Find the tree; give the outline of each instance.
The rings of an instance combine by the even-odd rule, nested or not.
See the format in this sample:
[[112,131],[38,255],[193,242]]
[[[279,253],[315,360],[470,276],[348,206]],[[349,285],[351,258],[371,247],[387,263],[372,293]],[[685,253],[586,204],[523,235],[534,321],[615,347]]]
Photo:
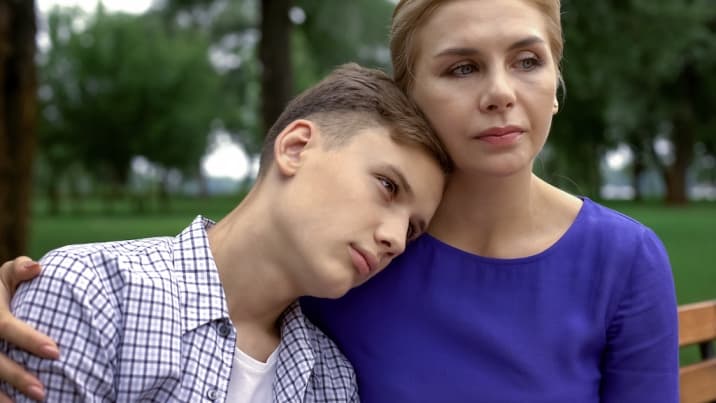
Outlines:
[[305,21],[296,26],[295,33],[294,50],[296,89],[301,91],[326,75],[336,66],[348,62],[357,62],[366,66],[387,69],[391,68],[388,47],[389,23],[394,3],[384,0],[356,0],[349,2],[328,2],[320,0],[296,0],[297,5],[305,12]]
[[[49,17],[51,48],[43,60],[43,113],[42,138],[47,141],[47,162],[66,164],[68,155],[81,160],[91,172],[102,176],[114,194],[118,193],[127,182],[130,162],[135,155],[142,155],[167,169],[193,170],[205,151],[212,120],[219,119],[224,111],[219,90],[219,76],[208,60],[209,46],[205,37],[194,31],[177,30],[168,34],[163,23],[153,14],[142,16],[109,14],[100,8],[93,15],[83,15],[77,11],[57,9]],[[84,29],[77,29],[77,21],[83,21]],[[62,172],[62,167],[57,167],[53,172]]]
[[354,60],[372,66],[387,67],[389,63],[387,49],[387,36],[390,14],[394,4],[386,0],[360,0],[349,2],[328,2],[320,0],[239,0],[227,2],[222,0],[165,0],[157,2],[158,9],[170,25],[191,24],[210,32],[214,48],[241,61],[228,69],[225,75],[225,88],[230,89],[229,98],[239,98],[233,103],[240,106],[241,113],[226,124],[230,132],[240,132],[238,140],[251,152],[256,151],[261,144],[265,130],[270,127],[293,95],[315,82],[338,64]]
[[212,0],[157,0],[155,13],[162,17],[169,31],[190,28],[207,35],[211,43],[211,59],[221,72],[221,98],[227,113],[223,113],[220,125],[250,152],[256,152],[261,146],[263,133],[260,129],[263,123],[261,116],[261,67],[258,59],[257,46],[261,36],[259,22],[261,12],[258,0],[238,0],[234,1]]
[[[556,129],[564,125],[560,120],[569,122],[568,126],[577,130],[570,135],[598,150],[622,142],[630,145],[635,156],[634,171],[637,176],[649,166],[661,170],[667,190],[666,202],[677,204],[686,202],[686,179],[696,141],[704,141],[708,131],[699,130],[699,123],[709,115],[702,106],[709,104],[710,94],[707,83],[713,72],[716,36],[708,24],[715,22],[712,2],[708,0],[606,0],[597,2],[566,1],[563,20],[567,39],[564,68],[569,88],[567,102],[581,104],[587,99],[586,109],[573,114],[567,110],[556,119]],[[589,160],[596,166],[600,158],[588,157],[567,147],[574,146],[563,136],[555,136],[553,142],[565,154],[571,153],[570,164],[580,165]],[[674,151],[669,158],[660,158],[654,151],[657,138],[666,138],[673,147]],[[600,127],[601,134],[593,132],[594,127]],[[664,36],[665,26],[671,30]]]
[[[625,78],[618,88],[611,86],[612,94],[619,94],[631,104],[624,109],[633,116],[621,113],[614,124],[621,127],[635,149],[641,144],[642,149],[635,152],[640,156],[651,154],[653,164],[662,174],[666,188],[666,203],[671,204],[684,204],[688,202],[687,187],[687,176],[692,164],[696,143],[700,140],[699,122],[706,120],[711,115],[710,108],[703,108],[712,101],[711,92],[706,84],[716,64],[714,43],[716,37],[707,26],[716,16],[710,1],[665,0],[660,2],[632,0],[629,9],[631,18],[623,20],[623,28],[620,33],[624,41],[639,43],[638,47],[632,48],[616,71]],[[656,155],[654,148],[658,137],[670,142],[673,151],[666,157]],[[670,35],[662,35],[662,27],[679,27]],[[625,101],[620,101],[621,107],[627,106]]]
[[11,0],[0,0],[0,260],[4,261],[26,252],[30,204],[31,176],[36,137],[35,131],[36,109],[36,75],[34,62],[36,25],[35,18],[34,0],[15,1]]
[[261,20],[260,24],[261,34],[258,53],[261,66],[261,100],[262,132],[267,131],[278,118],[286,105],[293,95],[293,76],[291,46],[291,34],[293,24],[289,18],[289,11],[292,5],[293,0],[261,0]]

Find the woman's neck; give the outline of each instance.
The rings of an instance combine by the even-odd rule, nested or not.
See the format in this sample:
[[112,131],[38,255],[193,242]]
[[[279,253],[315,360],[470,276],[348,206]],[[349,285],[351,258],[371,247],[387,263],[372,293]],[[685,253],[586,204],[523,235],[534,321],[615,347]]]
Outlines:
[[429,232],[437,238],[460,249],[482,256],[500,258],[513,258],[529,256],[540,252],[550,246],[569,228],[581,205],[578,199],[548,184],[530,172],[507,177],[475,179],[475,174],[467,175],[457,171],[448,181],[442,202],[433,219]]

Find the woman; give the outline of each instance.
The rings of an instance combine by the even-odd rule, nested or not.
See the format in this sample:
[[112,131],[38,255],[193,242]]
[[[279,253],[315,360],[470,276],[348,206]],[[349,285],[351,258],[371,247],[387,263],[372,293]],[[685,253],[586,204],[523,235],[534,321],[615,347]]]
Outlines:
[[416,241],[383,274],[338,301],[306,300],[303,305],[309,317],[337,342],[357,370],[361,398],[365,402],[678,402],[678,366],[676,302],[668,258],[656,234],[635,221],[584,198],[575,197],[548,184],[532,173],[533,163],[547,139],[552,117],[558,110],[557,94],[562,47],[559,0],[402,0],[394,12],[391,46],[396,81],[409,93],[426,114],[451,154],[455,167],[428,233]]
[[391,48],[396,80],[426,113],[453,158],[455,167],[428,233],[417,240],[386,271],[338,301],[304,299],[304,311],[335,340],[353,364],[358,375],[361,399],[365,402],[678,402],[678,368],[676,303],[670,267],[663,245],[652,231],[633,220],[588,200],[565,193],[532,174],[532,167],[547,138],[552,117],[558,110],[559,65],[562,50],[559,0],[401,0],[393,17]]

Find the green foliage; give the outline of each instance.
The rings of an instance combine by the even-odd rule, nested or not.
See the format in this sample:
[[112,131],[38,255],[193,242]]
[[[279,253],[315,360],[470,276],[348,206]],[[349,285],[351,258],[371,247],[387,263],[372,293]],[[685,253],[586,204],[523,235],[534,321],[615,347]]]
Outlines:
[[[323,77],[338,65],[349,62],[357,62],[367,66],[388,69],[390,64],[389,55],[387,47],[390,19],[394,3],[386,0],[357,0],[349,2],[328,2],[320,0],[298,0],[297,5],[305,12],[306,20],[297,27],[297,34],[303,38],[298,42],[302,47],[297,49],[302,58],[310,59],[313,74],[318,77]],[[308,82],[298,82],[297,89],[303,89],[316,80]],[[307,65],[297,63],[297,78]]]
[[224,113],[221,125],[240,143],[250,152],[257,152],[260,148],[263,136],[259,131],[260,77],[261,66],[256,57],[256,48],[260,35],[259,26],[259,6],[256,0],[164,0],[156,2],[156,13],[163,20],[167,30],[184,29],[188,28],[204,33],[211,43],[211,54],[221,75],[222,99]]
[[142,155],[166,168],[194,169],[206,148],[206,143],[212,120],[221,118],[216,112],[221,111],[219,76],[208,61],[208,42],[203,35],[179,30],[168,33],[159,19],[152,15],[136,16],[121,14],[108,14],[99,8],[95,14],[87,15],[75,10],[55,9],[49,17],[50,48],[41,61],[41,90],[44,120],[41,129],[41,149],[53,171],[71,159],[81,160],[92,172],[106,174],[105,178],[117,184],[125,184],[131,159],[135,155]]
[[[231,132],[251,153],[258,150],[263,134],[259,132],[260,76],[262,69],[256,54],[259,32],[260,1],[252,0],[165,0],[156,2],[155,11],[143,17],[100,15],[89,19],[67,11],[51,15],[51,36],[54,50],[44,57],[43,72],[44,96],[43,155],[53,173],[77,160],[104,161],[90,165],[92,172],[113,171],[126,172],[127,154],[138,153],[166,166],[190,167],[204,149],[202,139],[189,134],[208,131],[209,120]],[[548,179],[574,192],[595,196],[601,183],[598,167],[604,151],[621,142],[631,145],[641,168],[664,167],[652,148],[657,136],[683,141],[683,128],[693,131],[699,159],[716,154],[716,115],[710,113],[716,97],[716,11],[711,0],[608,0],[592,2],[563,0],[563,21],[566,43],[563,73],[568,90],[555,120],[548,148],[537,163],[537,170]],[[323,0],[296,0],[291,51],[295,93],[314,83],[337,65],[350,61],[389,69],[387,42],[393,0],[360,0],[349,2],[327,2]],[[95,135],[92,145],[83,136],[90,128]],[[220,74],[214,74],[206,60],[207,53]],[[77,21],[85,19],[83,35],[77,28]],[[713,177],[709,172],[699,172],[699,177]],[[172,142],[184,146],[172,148]]]
[[[551,143],[557,150],[554,154],[563,156],[560,171],[576,173],[578,183],[588,179],[578,174],[588,172],[585,165],[592,164],[592,170],[597,170],[599,153],[618,142],[625,142],[631,146],[640,164],[656,166],[661,162],[654,156],[653,143],[658,135],[681,141],[680,147],[687,150],[694,147],[694,143],[682,143],[688,139],[670,129],[679,121],[678,127],[695,128],[698,134],[695,140],[710,143],[716,135],[713,117],[709,105],[713,105],[715,89],[712,71],[716,65],[716,10],[710,0],[609,0],[594,2],[570,0],[563,2],[563,22],[566,45],[563,70],[568,90],[564,108],[556,118]],[[680,157],[687,158],[689,153],[682,153]]]

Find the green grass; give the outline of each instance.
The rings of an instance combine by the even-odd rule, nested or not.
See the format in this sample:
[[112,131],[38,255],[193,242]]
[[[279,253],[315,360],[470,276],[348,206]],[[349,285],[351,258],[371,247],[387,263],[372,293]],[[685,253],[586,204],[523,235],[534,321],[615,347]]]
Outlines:
[[168,211],[156,212],[157,206],[146,206],[153,211],[142,214],[135,213],[130,203],[124,202],[115,204],[111,213],[105,212],[102,204],[97,201],[84,202],[80,212],[70,212],[68,207],[55,216],[47,214],[47,207],[44,201],[37,201],[33,207],[29,245],[29,253],[31,257],[38,259],[48,251],[63,245],[80,243],[130,239],[154,236],[174,236],[182,230],[199,214],[215,220],[220,219],[238,204],[240,197],[223,197],[219,198],[200,199],[184,198],[172,200]]
[[[191,222],[198,213],[216,220],[220,219],[238,203],[239,196],[207,199],[172,199],[170,212],[157,213],[158,206],[147,206],[155,212],[144,214],[135,214],[130,203],[117,204],[112,214],[102,213],[103,206],[97,201],[85,202],[82,207],[84,214],[65,212],[57,216],[51,216],[45,213],[46,207],[41,200],[36,203],[31,227],[30,256],[39,258],[47,251],[62,245],[77,243],[127,239],[163,235],[175,235]],[[686,207],[672,208],[655,203],[608,202],[608,206],[635,218],[653,229],[663,241],[670,257],[674,275],[679,304],[708,299],[716,299],[716,203],[697,203]],[[695,362],[697,358],[696,347],[682,350],[681,363]]]

